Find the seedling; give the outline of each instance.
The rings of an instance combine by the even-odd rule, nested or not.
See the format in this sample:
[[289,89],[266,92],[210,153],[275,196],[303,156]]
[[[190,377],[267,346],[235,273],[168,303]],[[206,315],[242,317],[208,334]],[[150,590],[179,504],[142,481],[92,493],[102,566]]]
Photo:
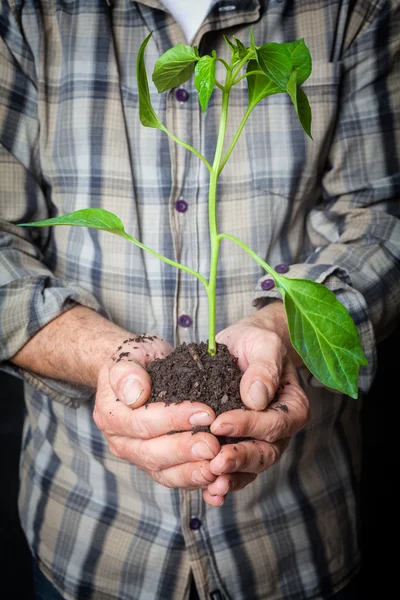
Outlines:
[[[216,352],[216,296],[218,260],[220,244],[225,239],[237,244],[246,252],[270,275],[283,298],[292,344],[314,376],[326,385],[356,398],[358,393],[358,376],[360,365],[367,365],[355,324],[346,309],[325,286],[309,280],[288,278],[278,273],[238,238],[228,233],[220,233],[217,221],[217,187],[219,178],[239,138],[247,120],[259,102],[274,94],[288,94],[305,132],[311,138],[311,111],[307,97],[301,86],[311,74],[312,64],[310,53],[303,39],[287,43],[269,43],[256,47],[252,31],[249,48],[236,38],[225,40],[231,52],[229,64],[213,51],[211,55],[200,56],[197,47],[179,44],[165,52],[155,64],[152,79],[159,93],[182,85],[194,74],[194,81],[202,111],[206,111],[209,101],[216,87],[222,92],[222,107],[214,159],[212,164],[194,148],[177,137],[162,124],[154,110],[151,102],[144,59],[144,52],[152,34],[145,39],[140,48],[137,59],[137,76],[139,96],[139,117],[143,126],[158,128],[199,158],[209,171],[209,229],[211,245],[210,264],[208,279],[188,266],[176,262],[156,252],[128,234],[119,218],[105,209],[84,209],[62,216],[24,225],[33,226],[74,225],[108,231],[128,240],[166,263],[190,273],[202,283],[207,293],[209,310],[208,337],[208,352],[213,356]],[[224,153],[228,116],[228,108],[231,89],[245,78],[248,82],[248,105],[238,129]],[[216,65],[218,61],[224,66],[225,80],[219,83],[216,78]]]

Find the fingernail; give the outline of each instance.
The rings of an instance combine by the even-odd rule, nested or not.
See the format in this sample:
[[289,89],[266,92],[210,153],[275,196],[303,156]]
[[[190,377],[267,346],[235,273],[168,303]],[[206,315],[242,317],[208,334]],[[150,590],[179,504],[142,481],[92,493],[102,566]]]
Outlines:
[[256,409],[261,410],[265,409],[268,404],[269,400],[268,391],[265,385],[260,380],[256,380],[251,386],[248,392],[248,398],[253,405]]
[[190,424],[192,425],[199,426],[203,426],[210,425],[213,421],[214,420],[212,416],[208,413],[204,411],[205,412],[200,412],[192,414],[189,419]]
[[221,423],[215,428],[211,427],[210,429],[213,434],[223,436],[221,435],[226,435],[228,436],[234,433],[235,429],[233,425],[226,423]]
[[197,484],[202,484],[206,483],[206,481],[200,470],[194,470],[192,474],[192,481]]
[[122,386],[121,393],[121,398],[125,404],[130,405],[137,403],[144,390],[138,379],[132,376],[126,379]]
[[192,448],[192,453],[195,457],[205,459],[211,459],[215,457],[215,455],[207,445],[205,442],[201,441],[196,443],[195,443]]
[[235,471],[236,467],[236,461],[232,459],[229,459],[223,463],[221,467],[214,469],[215,474],[220,474],[229,473]]

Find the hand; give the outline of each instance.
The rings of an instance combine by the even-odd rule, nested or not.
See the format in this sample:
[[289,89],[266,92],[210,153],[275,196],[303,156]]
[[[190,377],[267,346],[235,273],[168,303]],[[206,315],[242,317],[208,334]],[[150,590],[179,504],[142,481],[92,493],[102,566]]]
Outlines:
[[[203,493],[204,501],[214,506],[220,506],[228,492],[240,490],[256,479],[257,475],[277,462],[288,445],[291,437],[307,424],[309,417],[309,407],[307,398],[298,381],[295,364],[289,354],[295,355],[290,345],[285,313],[281,303],[277,302],[262,309],[253,317],[249,317],[222,331],[217,337],[218,342],[226,344],[232,354],[238,357],[238,366],[244,373],[241,382],[241,396],[243,401],[251,410],[247,411],[239,410],[229,411],[218,416],[211,426],[211,432],[215,435],[254,438],[251,440],[223,446],[219,453],[210,463],[210,470],[217,477]],[[297,357],[296,364],[301,360]]]
[[[140,342],[128,340],[114,355],[114,360],[108,361],[100,368],[94,412],[93,416],[96,424],[105,436],[112,454],[133,464],[150,475],[154,480],[169,488],[180,488],[188,490],[206,487],[217,478],[210,470],[210,460],[218,454],[220,446],[217,440],[213,435],[203,432],[192,435],[191,429],[196,425],[209,425],[215,420],[215,413],[206,405],[196,402],[183,402],[178,405],[172,404],[166,407],[164,403],[158,402],[143,406],[150,396],[151,388],[151,381],[145,367],[149,362],[173,352],[171,346],[156,336],[148,336]],[[166,435],[172,431],[181,431],[173,435]]]

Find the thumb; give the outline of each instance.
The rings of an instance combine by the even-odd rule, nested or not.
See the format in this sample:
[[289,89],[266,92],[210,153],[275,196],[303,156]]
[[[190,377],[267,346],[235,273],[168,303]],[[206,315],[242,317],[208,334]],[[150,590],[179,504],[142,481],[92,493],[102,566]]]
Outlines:
[[[241,396],[243,401],[250,409],[257,410],[264,410],[273,399],[279,386],[280,382],[283,365],[287,352],[285,346],[279,343],[271,343],[272,339],[266,339],[258,338],[255,342],[248,356],[248,366],[243,375],[240,386]],[[273,336],[275,339],[279,336]]]
[[109,375],[109,382],[111,387],[117,398],[132,408],[136,408],[143,405],[149,398],[151,391],[151,380],[149,375],[145,369],[138,363],[121,361],[110,368]]

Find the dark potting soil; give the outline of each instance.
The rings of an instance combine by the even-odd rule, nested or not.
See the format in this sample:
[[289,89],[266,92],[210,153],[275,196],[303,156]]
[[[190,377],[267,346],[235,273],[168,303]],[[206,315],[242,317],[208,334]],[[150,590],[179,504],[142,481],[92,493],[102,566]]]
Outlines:
[[[163,402],[167,405],[184,401],[196,401],[201,402],[212,408],[217,416],[221,413],[235,409],[247,409],[240,397],[240,382],[242,374],[237,365],[237,359],[231,355],[226,345],[217,344],[217,352],[215,356],[209,355],[207,350],[208,346],[204,341],[199,344],[189,344],[183,343],[165,358],[156,360],[149,365],[148,369],[152,382],[152,392],[148,402]],[[217,436],[221,445],[237,442],[245,438],[237,438]],[[208,427],[194,427],[193,433],[200,431],[210,431]]]

